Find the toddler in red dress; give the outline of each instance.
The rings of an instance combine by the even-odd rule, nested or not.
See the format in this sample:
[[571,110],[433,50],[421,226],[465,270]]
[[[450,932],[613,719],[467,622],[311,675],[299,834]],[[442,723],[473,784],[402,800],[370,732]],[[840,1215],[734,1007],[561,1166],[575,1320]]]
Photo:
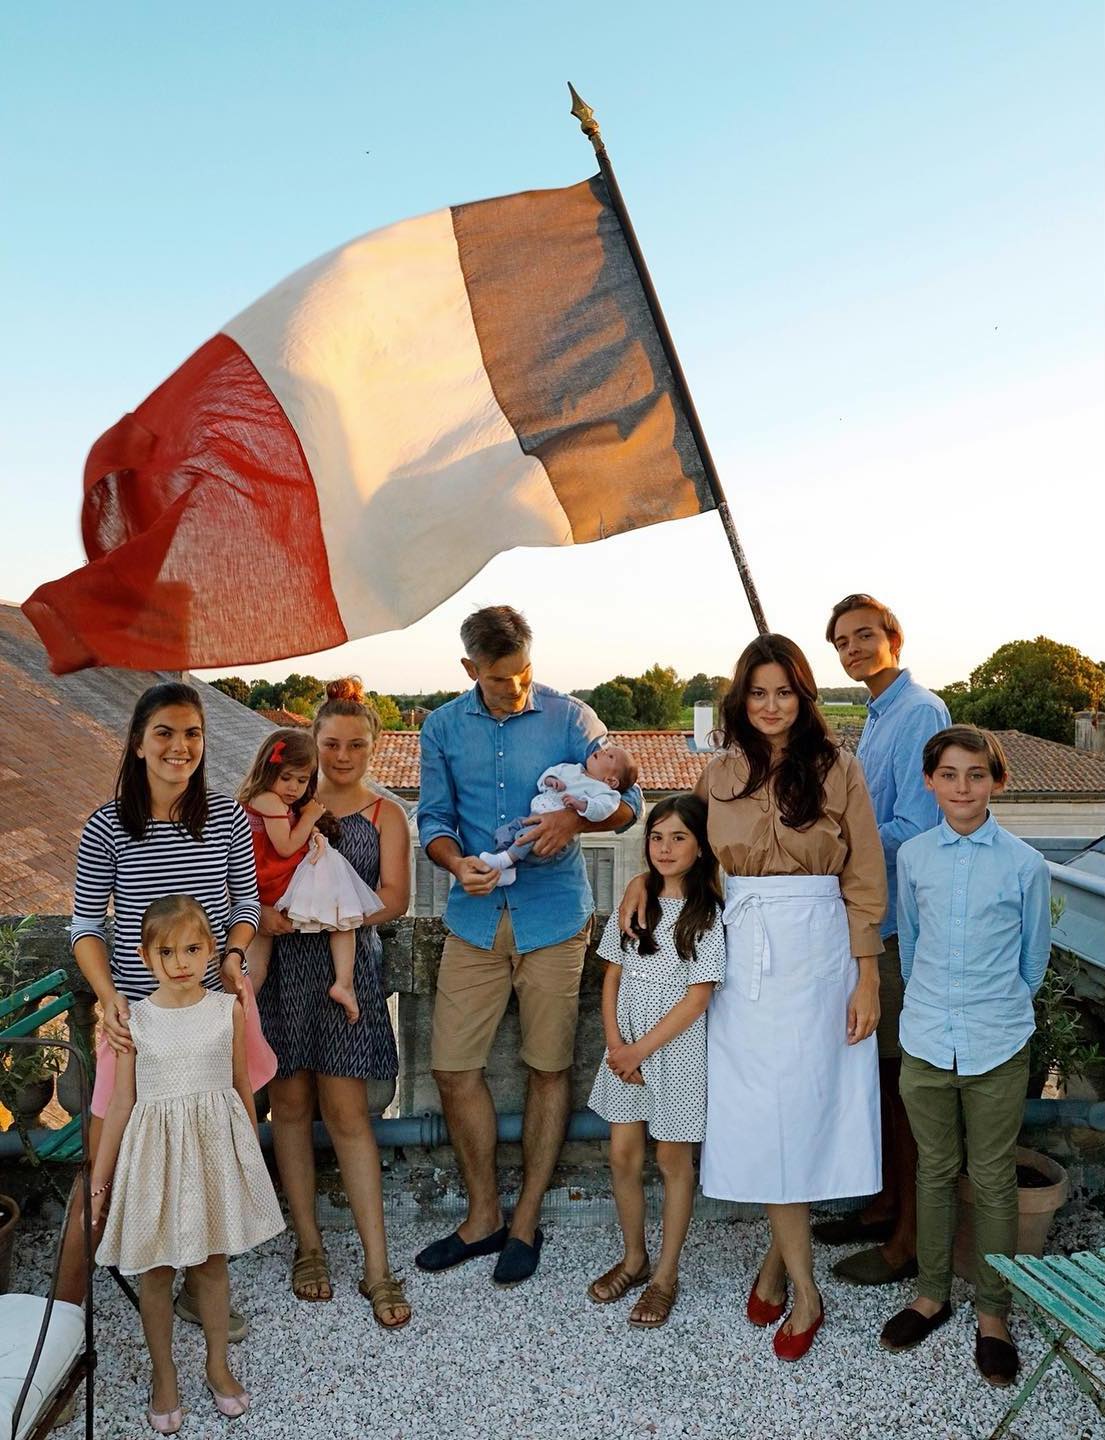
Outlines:
[[[308,730],[281,729],[266,738],[238,795],[251,826],[261,903],[285,912],[298,931],[329,932],[335,979],[327,994],[344,1009],[349,1024],[356,1022],[360,1013],[354,987],[355,930],[372,914],[382,908],[382,902],[342,855],[326,841],[332,818],[315,796],[317,781],[317,748]],[[259,933],[248,946],[247,957],[255,991],[264,985],[273,938]]]

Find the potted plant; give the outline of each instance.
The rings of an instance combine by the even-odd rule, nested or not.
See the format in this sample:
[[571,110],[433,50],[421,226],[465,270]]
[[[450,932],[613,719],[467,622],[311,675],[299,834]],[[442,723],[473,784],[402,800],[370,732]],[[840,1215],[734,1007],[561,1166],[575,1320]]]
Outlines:
[[[1060,1086],[1065,1086],[1072,1075],[1083,1074],[1103,1064],[1105,1056],[1089,1035],[1084,1017],[1077,1001],[1074,983],[1079,963],[1076,957],[1057,946],[1053,946],[1048,969],[1034,1003],[1036,1030],[1030,1043],[1029,1097],[1039,1098],[1050,1077],[1054,1076]],[[1063,900],[1053,898],[1051,904],[1053,927],[1063,913]]]
[[[60,1067],[60,1052],[50,1049],[22,1048],[7,1050],[0,1059],[0,1104],[10,1113],[21,1136],[32,1127],[53,1093],[54,1081]],[[27,916],[18,923],[0,926],[0,1002],[13,999],[26,982],[20,974],[18,962],[21,941],[34,922],[35,916]],[[56,1024],[47,1023],[42,1033],[56,1033]]]
[[[1055,1214],[1067,1200],[1069,1192],[1069,1177],[1065,1168],[1052,1158],[1034,1150],[1018,1146],[1016,1152],[1018,1195],[1018,1231],[1015,1254],[1042,1255]],[[954,1273],[969,1281],[974,1281],[974,1215],[973,1190],[968,1176],[964,1172],[958,1179],[958,1219],[953,1258]]]

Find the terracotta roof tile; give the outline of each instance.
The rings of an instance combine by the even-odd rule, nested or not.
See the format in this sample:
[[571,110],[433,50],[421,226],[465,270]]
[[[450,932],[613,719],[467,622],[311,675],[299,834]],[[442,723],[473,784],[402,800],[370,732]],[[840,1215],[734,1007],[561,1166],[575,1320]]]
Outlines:
[[[86,817],[112,795],[122,740],[137,696],[150,685],[176,676],[98,668],[56,678],[49,673],[45,653],[36,633],[16,607],[0,604],[0,725],[3,735],[4,764],[0,769],[0,914],[66,913],[72,905],[72,879],[79,836]],[[190,679],[203,696],[208,731],[208,774],[213,788],[232,794],[271,723],[195,678]]]
[[419,731],[380,731],[370,766],[372,775],[384,785],[398,791],[417,791],[419,784]]
[[[1105,799],[1105,759],[1056,742],[1038,739],[1018,731],[998,731],[1010,765],[1010,779],[1004,794],[1006,798],[1076,799]],[[641,788],[650,793],[692,789],[708,758],[694,753],[688,748],[689,731],[649,731],[611,732],[611,739],[627,748],[639,763]],[[382,732],[373,758],[372,772],[383,784],[400,791],[417,791],[419,783],[418,733],[411,731]],[[845,748],[854,752],[860,727],[841,727],[837,732]]]
[[[1009,768],[1009,778],[1002,794],[1004,799],[1105,799],[1105,758],[1061,743],[1043,739],[1015,730],[999,730],[994,732],[1005,752]],[[854,752],[861,730],[861,726],[841,726],[837,733],[846,747]]]
[[311,719],[281,708],[279,709],[259,709],[255,712],[279,727],[285,728],[293,726],[304,727],[309,727],[312,723]]

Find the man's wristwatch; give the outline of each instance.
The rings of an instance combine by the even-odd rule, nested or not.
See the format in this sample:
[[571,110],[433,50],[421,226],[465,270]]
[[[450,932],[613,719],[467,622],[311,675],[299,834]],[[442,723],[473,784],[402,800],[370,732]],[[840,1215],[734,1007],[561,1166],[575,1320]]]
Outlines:
[[241,962],[246,962],[246,956],[245,952],[241,947],[235,946],[231,946],[226,949],[223,955],[224,962],[234,955],[238,956]]

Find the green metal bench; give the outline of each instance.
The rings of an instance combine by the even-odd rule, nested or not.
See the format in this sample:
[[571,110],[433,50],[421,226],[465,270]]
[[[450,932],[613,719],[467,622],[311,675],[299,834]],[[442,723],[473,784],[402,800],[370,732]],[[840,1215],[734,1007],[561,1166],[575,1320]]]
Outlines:
[[1065,1366],[1077,1386],[1105,1418],[1105,1383],[1069,1347],[1070,1340],[1077,1340],[1100,1360],[1105,1360],[1105,1252],[1079,1252],[1069,1257],[1019,1255],[1012,1259],[1002,1255],[986,1255],[986,1260],[1004,1277],[1049,1348],[1023,1384],[1017,1396],[989,1440],[996,1440],[1009,1433],[1015,1418],[1052,1363],[1058,1360]]
[[[0,1050],[7,1041],[22,1041],[34,1036],[43,1024],[69,1011],[75,1001],[74,992],[60,988],[66,984],[66,973],[59,969],[17,991],[7,1000],[0,1003],[0,1025],[14,1015],[20,1016],[0,1032]],[[85,1160],[82,1115],[78,1113],[64,1125],[54,1130],[31,1132],[21,1130],[21,1137],[38,1162],[82,1164]],[[138,1310],[138,1298],[134,1289],[116,1267],[109,1266],[108,1271],[134,1308]],[[90,1059],[83,1045],[71,1043],[68,1048],[81,1052],[83,1067],[91,1071]],[[38,1003],[51,994],[56,996],[45,1004]]]
[[[69,1011],[74,1003],[74,993],[64,989],[67,977],[63,970],[59,969],[24,987],[0,1004],[0,1026],[13,1015],[19,1017],[0,1031],[0,1046],[7,1040],[32,1036],[46,1022]],[[61,1127],[31,1141],[35,1155],[41,1161],[74,1162],[82,1160],[81,1118],[79,1113]],[[56,998],[43,1005],[36,1003],[52,993]]]

